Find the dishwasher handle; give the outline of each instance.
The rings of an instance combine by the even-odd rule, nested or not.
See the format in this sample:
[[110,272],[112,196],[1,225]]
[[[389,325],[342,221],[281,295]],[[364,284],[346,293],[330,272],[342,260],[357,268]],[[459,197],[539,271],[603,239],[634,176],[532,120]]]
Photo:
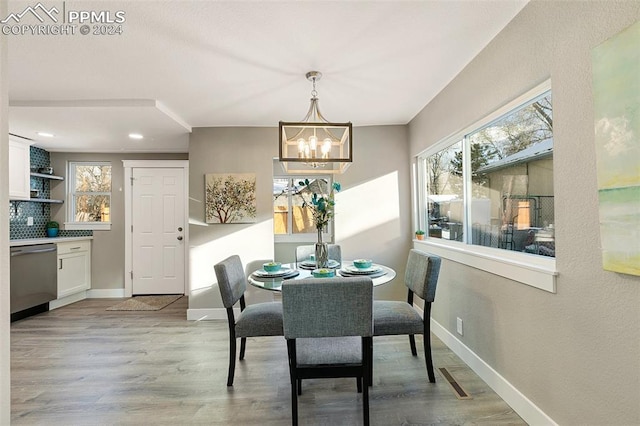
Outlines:
[[33,249],[31,250],[21,250],[11,251],[10,257],[11,256],[12,257],[25,255],[39,253],[55,252],[58,248],[54,247],[52,248]]

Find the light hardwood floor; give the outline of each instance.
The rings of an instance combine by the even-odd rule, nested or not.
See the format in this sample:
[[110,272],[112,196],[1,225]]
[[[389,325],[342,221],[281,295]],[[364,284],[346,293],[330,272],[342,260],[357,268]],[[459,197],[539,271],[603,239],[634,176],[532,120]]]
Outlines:
[[[290,392],[285,341],[282,337],[254,338],[248,340],[245,360],[237,364],[234,386],[227,389],[228,335],[226,320],[194,322],[186,320],[187,299],[183,298],[161,311],[141,312],[105,311],[118,301],[113,299],[90,299],[14,323],[11,327],[11,425],[135,425],[158,424],[183,425],[290,425]],[[460,401],[440,374],[436,375],[437,383],[432,384],[427,381],[423,354],[412,358],[407,337],[381,337],[374,340],[374,384],[370,396],[372,425],[482,424],[493,425],[518,425],[526,423],[436,337],[432,337],[435,368],[446,367],[473,399]],[[361,425],[361,396],[356,392],[354,379],[305,380],[299,403],[300,424],[305,425]],[[419,349],[422,343],[421,336],[416,338]]]

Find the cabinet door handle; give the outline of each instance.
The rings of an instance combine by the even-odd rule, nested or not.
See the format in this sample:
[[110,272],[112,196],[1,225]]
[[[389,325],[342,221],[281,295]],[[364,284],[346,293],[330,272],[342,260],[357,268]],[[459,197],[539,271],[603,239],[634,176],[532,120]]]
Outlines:
[[81,248],[81,246],[76,246],[78,247],[71,247],[70,250],[77,250]]
[[62,269],[63,267],[62,265],[63,259],[59,259],[59,268],[57,269]]

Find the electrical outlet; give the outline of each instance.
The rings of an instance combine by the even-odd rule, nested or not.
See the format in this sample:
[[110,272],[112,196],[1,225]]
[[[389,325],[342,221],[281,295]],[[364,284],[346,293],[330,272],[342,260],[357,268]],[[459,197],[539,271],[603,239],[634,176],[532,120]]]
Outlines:
[[457,317],[457,332],[458,334],[463,335],[463,320],[459,317]]
[[33,217],[28,217],[27,220],[27,226],[33,226],[34,224],[34,222]]

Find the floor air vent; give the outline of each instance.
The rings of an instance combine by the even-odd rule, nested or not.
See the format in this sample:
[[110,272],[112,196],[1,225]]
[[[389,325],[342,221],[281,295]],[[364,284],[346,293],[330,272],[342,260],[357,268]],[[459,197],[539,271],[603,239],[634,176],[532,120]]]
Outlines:
[[442,375],[447,381],[452,388],[457,398],[462,400],[467,399],[472,399],[472,397],[458,384],[456,380],[452,375],[446,368],[439,368],[439,370]]

